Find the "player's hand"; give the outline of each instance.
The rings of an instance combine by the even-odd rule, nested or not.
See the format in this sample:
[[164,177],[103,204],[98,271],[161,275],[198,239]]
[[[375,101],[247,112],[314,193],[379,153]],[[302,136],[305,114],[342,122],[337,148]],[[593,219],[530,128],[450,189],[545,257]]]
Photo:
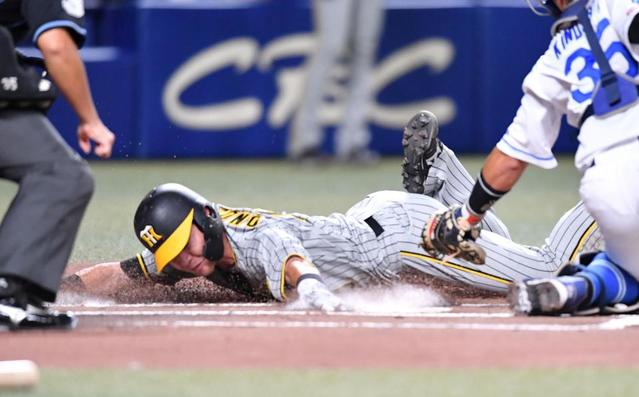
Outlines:
[[79,125],[77,132],[79,145],[82,151],[88,155],[91,151],[92,141],[95,145],[94,152],[99,158],[109,158],[112,152],[112,148],[115,141],[115,135],[99,120],[96,121],[83,123]]
[[347,311],[351,309],[343,303],[343,301],[329,290],[324,283],[315,279],[304,279],[298,284],[297,289],[299,298],[305,306],[326,312]]
[[427,253],[437,258],[442,256],[455,257],[468,261],[475,264],[485,264],[486,252],[474,241],[479,237],[481,229],[479,224],[473,225],[461,215],[460,207],[453,207],[446,210],[435,213],[427,223],[423,232],[423,247]]

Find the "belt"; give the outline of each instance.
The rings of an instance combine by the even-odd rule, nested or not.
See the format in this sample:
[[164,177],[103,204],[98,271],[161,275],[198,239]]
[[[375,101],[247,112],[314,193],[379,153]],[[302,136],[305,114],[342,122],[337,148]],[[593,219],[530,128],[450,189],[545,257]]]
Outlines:
[[378,237],[384,232],[384,228],[372,217],[374,216],[367,217],[364,221],[372,230],[375,234],[377,238]]

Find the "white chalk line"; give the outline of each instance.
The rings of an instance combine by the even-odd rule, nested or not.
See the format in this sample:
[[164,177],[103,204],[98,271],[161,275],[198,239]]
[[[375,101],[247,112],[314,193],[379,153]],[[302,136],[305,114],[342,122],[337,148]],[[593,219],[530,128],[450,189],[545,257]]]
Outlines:
[[[174,303],[150,303],[130,304],[98,303],[93,302],[80,305],[68,305],[62,304],[50,306],[59,309],[74,310],[88,308],[112,308],[116,309],[121,308],[187,308],[222,308],[229,307],[241,309],[244,308],[280,308],[284,306],[280,303],[182,303],[178,304]],[[505,303],[465,303],[454,307],[469,308],[506,308],[510,306]],[[387,313],[405,314],[412,313],[418,313],[422,311],[445,310],[452,310],[450,306],[433,306],[420,309],[392,312]],[[292,310],[288,310],[287,313]]]
[[509,307],[509,304],[505,303],[462,303],[462,304],[458,306],[462,307],[477,308],[506,307]]
[[518,323],[509,324],[503,323],[492,324],[488,323],[437,323],[397,322],[345,321],[224,321],[220,320],[168,321],[117,321],[111,326],[144,328],[152,327],[191,328],[246,328],[299,329],[362,329],[385,330],[391,329],[410,330],[461,330],[496,331],[555,332],[616,331],[639,325],[639,319],[633,318],[617,318],[605,322],[596,324],[540,324]]
[[[312,321],[313,316],[320,315],[330,317],[350,317],[420,319],[502,319],[515,317],[511,312],[494,312],[490,313],[472,312],[451,312],[450,307],[438,308],[430,308],[428,312],[412,313],[367,313],[347,312],[325,313],[314,311],[268,310],[219,310],[219,304],[207,310],[129,310],[111,311],[87,310],[76,312],[79,317],[109,318],[126,317],[141,317],[146,319],[141,320],[113,321],[109,325],[119,327],[147,327],[151,326],[162,327],[197,328],[325,328],[376,329],[472,330],[495,331],[569,332],[582,331],[613,331],[639,326],[639,315],[622,315],[609,318],[605,321],[588,324],[484,323],[475,323],[471,322],[459,323],[441,322],[435,323],[368,321]],[[250,317],[263,316],[300,317],[311,318],[307,321],[287,320],[278,321],[232,319],[228,320],[217,320],[189,319],[202,316],[231,317]],[[154,318],[168,316],[182,318],[175,320],[162,320]],[[593,321],[599,321],[601,317],[593,317]]]
[[[301,317],[312,318],[319,315],[331,317],[346,317],[420,319],[503,319],[515,317],[510,311],[488,312],[453,312],[451,307],[434,307],[424,308],[420,311],[392,312],[346,312],[324,313],[317,311],[291,310],[281,309],[283,305],[275,303],[263,303],[223,304],[213,303],[209,304],[130,304],[105,305],[106,308],[129,310],[87,310],[83,307],[74,307],[75,313],[80,317],[108,318],[123,317],[143,317],[143,320],[112,321],[109,326],[126,327],[140,327],[149,326],[168,327],[219,328],[353,328],[380,329],[442,329],[512,331],[540,331],[544,332],[587,331],[597,330],[602,331],[620,330],[639,326],[639,315],[621,315],[610,317],[605,321],[589,324],[576,324],[492,323],[433,323],[366,321],[300,321],[290,320],[276,321],[254,320],[190,320],[190,318],[203,316],[214,317],[254,317],[258,316],[269,317]],[[509,307],[507,304],[478,303],[460,305],[469,308]],[[156,320],[150,318],[168,316],[183,318],[175,320]],[[95,309],[104,306],[86,306]],[[174,310],[177,308],[184,309],[194,308],[190,310]],[[250,310],[257,308],[266,308],[261,310]],[[597,321],[600,317],[592,317]]]
[[60,309],[61,308],[77,308],[81,307],[92,308],[174,308],[187,308],[191,307],[204,308],[231,307],[245,308],[246,307],[281,307],[281,304],[277,303],[148,303],[128,304],[100,303],[93,302],[89,303],[84,303],[80,305],[68,305],[62,304],[56,305],[52,305],[52,307]]
[[116,317],[127,316],[150,317],[163,317],[167,316],[180,317],[193,317],[208,316],[229,317],[233,316],[242,317],[270,316],[297,317],[306,317],[316,315],[340,317],[403,318],[507,318],[515,316],[509,312],[484,313],[478,312],[451,312],[449,308],[437,308],[439,309],[427,312],[350,312],[341,312],[325,313],[317,311],[266,310],[161,310],[157,311],[145,310],[96,311],[75,311],[76,315],[82,317]]

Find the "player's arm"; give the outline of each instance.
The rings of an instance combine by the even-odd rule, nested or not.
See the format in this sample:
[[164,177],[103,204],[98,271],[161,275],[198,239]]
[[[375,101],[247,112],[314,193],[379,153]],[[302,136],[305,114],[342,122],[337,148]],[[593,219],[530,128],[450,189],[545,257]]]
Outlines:
[[529,163],[545,169],[555,168],[557,161],[552,152],[552,148],[559,134],[561,120],[566,108],[569,96],[568,91],[562,83],[544,73],[544,62],[542,57],[524,81],[524,95],[514,120],[488,157],[478,177],[468,200],[462,208],[463,216],[472,224],[476,224],[494,204],[512,188],[527,168]]
[[255,256],[250,257],[250,261],[263,269],[267,285],[272,296],[279,301],[287,301],[287,286],[292,290],[296,290],[298,299],[294,304],[304,307],[308,307],[327,311],[342,310],[341,300],[332,293],[323,282],[319,271],[312,262],[311,257],[298,237],[292,231],[276,226],[260,228],[256,237],[259,244],[252,252]]
[[297,255],[292,255],[286,260],[284,273],[286,284],[295,288],[299,299],[309,306],[326,312],[342,310],[346,309],[340,298],[334,295],[327,287],[324,283],[318,270],[314,265],[302,257]]
[[481,172],[481,177],[493,190],[505,192],[510,190],[515,184],[526,170],[528,163],[508,155],[495,147],[489,155]]
[[120,262],[109,262],[94,265],[76,272],[62,279],[61,290],[94,295],[99,296],[104,296],[109,295],[125,286],[129,279],[122,269]]
[[[135,256],[119,262],[110,262],[94,265],[84,269],[80,270],[73,274],[64,278],[62,282],[62,289],[71,291],[96,295],[110,295],[120,290],[128,285],[132,282],[141,284],[144,283],[154,283],[166,285],[173,285],[182,278],[189,276],[181,272],[175,272],[170,274],[158,273],[154,270],[155,268],[153,255],[147,250]],[[170,267],[166,266],[165,270],[170,271]]]
[[91,141],[95,142],[95,154],[103,158],[110,158],[115,136],[101,121],[94,104],[89,87],[87,75],[76,44],[71,35],[63,28],[54,28],[46,31],[38,36],[36,43],[42,53],[49,73],[76,113],[79,119],[78,138],[80,147],[86,154],[91,151]]
[[557,162],[551,150],[559,133],[561,117],[564,112],[568,97],[563,83],[544,73],[543,56],[524,81],[524,96],[515,118],[502,138],[488,157],[477,179],[469,197],[463,205],[433,215],[426,226],[423,245],[427,252],[434,256],[438,255],[453,256],[478,264],[484,264],[486,253],[475,241],[479,236],[480,222],[490,208],[513,187],[530,164],[548,169],[556,166]]

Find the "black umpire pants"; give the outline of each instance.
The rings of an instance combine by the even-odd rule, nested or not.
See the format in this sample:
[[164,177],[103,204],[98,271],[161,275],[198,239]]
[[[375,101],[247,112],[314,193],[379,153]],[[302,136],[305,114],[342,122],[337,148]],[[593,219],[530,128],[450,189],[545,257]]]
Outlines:
[[94,181],[86,162],[70,148],[44,115],[35,111],[24,111],[2,110],[0,114],[0,177],[18,183],[18,190],[0,224],[0,276],[18,277],[29,282],[33,292],[46,302],[55,300],[61,277],[67,264],[82,217],[94,190]]

